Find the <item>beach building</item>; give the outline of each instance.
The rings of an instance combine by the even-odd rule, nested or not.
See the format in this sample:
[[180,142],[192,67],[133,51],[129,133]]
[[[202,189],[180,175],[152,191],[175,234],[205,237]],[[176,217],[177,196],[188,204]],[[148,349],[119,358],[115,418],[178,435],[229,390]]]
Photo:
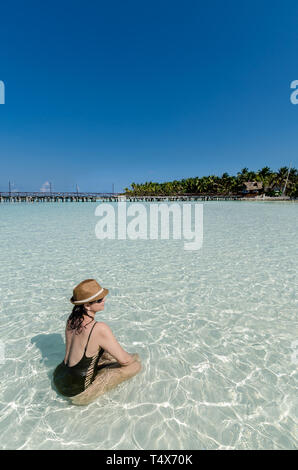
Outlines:
[[258,195],[263,192],[263,184],[262,182],[252,181],[254,182],[249,181],[243,183],[242,189],[241,191],[244,197],[254,197]]
[[269,185],[264,187],[264,192],[269,195],[274,196],[278,196],[282,194],[283,186],[281,185],[275,184],[272,186]]

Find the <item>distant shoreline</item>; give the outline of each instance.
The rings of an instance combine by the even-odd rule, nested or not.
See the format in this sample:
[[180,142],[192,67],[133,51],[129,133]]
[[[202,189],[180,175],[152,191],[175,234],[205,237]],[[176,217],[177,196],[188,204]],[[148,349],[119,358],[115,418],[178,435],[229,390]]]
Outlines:
[[165,195],[136,195],[120,193],[109,194],[93,193],[42,193],[0,193],[0,203],[32,203],[61,202],[65,203],[70,202],[142,202],[189,202],[202,201],[200,202],[212,201],[216,202],[223,201],[241,201],[264,202],[298,202],[298,197],[282,196],[265,196],[261,195],[250,197],[240,195],[200,194],[187,194]]
[[298,198],[282,197],[272,197],[268,196],[262,197],[258,196],[260,197],[248,198],[244,198],[246,197],[240,198],[238,199],[241,200],[250,201],[259,202],[257,201],[264,202],[264,201],[271,202],[277,201],[280,202],[289,202],[289,201],[293,202],[298,202]]
[[123,194],[122,196],[127,200],[135,199],[136,200],[174,200],[184,200],[219,201],[229,201],[233,200],[238,201],[269,202],[293,202],[291,201],[298,202],[298,198],[292,198],[288,196],[264,196],[248,197],[236,195],[216,195],[212,194],[196,195],[158,195],[127,195]]

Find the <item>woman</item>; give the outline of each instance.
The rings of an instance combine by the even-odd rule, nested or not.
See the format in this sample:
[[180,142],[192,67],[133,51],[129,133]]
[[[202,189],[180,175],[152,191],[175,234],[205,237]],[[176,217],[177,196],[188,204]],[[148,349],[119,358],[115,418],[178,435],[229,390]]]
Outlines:
[[65,333],[66,341],[66,352],[63,362],[57,366],[54,372],[54,383],[59,392],[63,395],[69,397],[74,404],[88,404],[96,398],[125,380],[137,374],[141,369],[141,364],[137,354],[129,354],[119,344],[108,325],[103,322],[95,322],[95,314],[104,310],[105,299],[110,290],[101,287],[95,279],[86,279],[76,286],[73,291],[73,297],[69,300],[75,305],[67,321]]

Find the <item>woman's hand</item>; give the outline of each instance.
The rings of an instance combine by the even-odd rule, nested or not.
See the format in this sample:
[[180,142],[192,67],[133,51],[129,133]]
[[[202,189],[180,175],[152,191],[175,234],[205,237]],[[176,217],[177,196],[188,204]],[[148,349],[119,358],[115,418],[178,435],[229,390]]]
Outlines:
[[135,353],[131,353],[132,358],[133,356],[134,361],[141,362],[139,355],[140,354]]
[[131,360],[128,362],[124,364],[121,365],[124,367],[125,367],[134,363],[137,362],[141,363],[141,361],[139,355],[136,353],[131,353],[130,356],[131,356]]

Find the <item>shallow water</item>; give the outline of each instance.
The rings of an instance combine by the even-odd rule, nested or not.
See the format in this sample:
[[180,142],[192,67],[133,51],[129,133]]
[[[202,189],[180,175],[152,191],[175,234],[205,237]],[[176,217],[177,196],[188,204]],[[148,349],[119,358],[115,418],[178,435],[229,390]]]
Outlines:
[[[95,203],[0,204],[1,230],[0,274],[1,314],[1,346],[4,357],[0,357],[1,384],[0,403],[0,446],[4,449],[297,449],[297,376],[298,348],[297,303],[297,223],[298,205],[293,202],[204,202],[204,240],[202,250],[185,252],[182,240],[100,240],[95,237]],[[110,290],[104,311],[97,319],[108,323],[121,344],[127,351],[139,353],[143,364],[142,372],[86,407],[76,407],[57,394],[51,383],[52,372],[64,356],[64,329],[66,319],[71,310],[72,287],[84,279],[93,277]]]

